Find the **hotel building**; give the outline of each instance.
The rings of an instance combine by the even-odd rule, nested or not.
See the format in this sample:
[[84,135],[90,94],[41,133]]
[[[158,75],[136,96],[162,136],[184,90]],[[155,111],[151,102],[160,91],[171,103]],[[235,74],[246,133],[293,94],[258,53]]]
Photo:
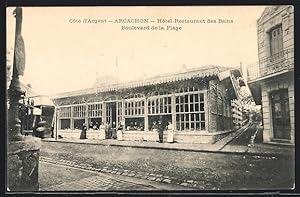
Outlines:
[[[104,122],[108,124],[112,127],[118,128],[119,124],[123,124],[123,140],[157,141],[158,136],[157,132],[152,131],[153,122],[161,120],[163,124],[170,122],[174,125],[174,141],[181,143],[214,143],[231,131],[233,127],[232,123],[231,100],[237,98],[236,91],[232,80],[234,73],[240,73],[238,69],[227,68],[216,66],[205,66],[176,73],[172,73],[132,82],[106,85],[99,87],[63,93],[53,96],[53,100],[56,107],[58,135],[65,137],[72,137],[79,138],[81,128],[83,123],[89,124],[97,122],[99,125]],[[88,130],[88,135],[97,134],[98,130]],[[168,137],[165,131],[164,138]]]

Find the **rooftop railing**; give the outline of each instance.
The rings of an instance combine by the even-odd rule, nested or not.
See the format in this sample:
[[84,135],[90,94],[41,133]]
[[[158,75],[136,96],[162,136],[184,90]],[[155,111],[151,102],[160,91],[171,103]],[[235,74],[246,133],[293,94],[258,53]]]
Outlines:
[[294,68],[294,48],[290,48],[290,49],[283,50],[282,52],[278,53],[266,58],[261,59],[260,61],[247,67],[248,73],[248,81],[250,81],[254,80],[274,74],[282,71],[295,69]]

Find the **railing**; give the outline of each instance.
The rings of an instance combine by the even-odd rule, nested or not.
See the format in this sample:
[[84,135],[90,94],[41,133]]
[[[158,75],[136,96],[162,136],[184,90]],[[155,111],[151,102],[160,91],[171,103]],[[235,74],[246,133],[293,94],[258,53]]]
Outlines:
[[266,58],[261,59],[259,62],[251,65],[248,65],[247,69],[248,71],[248,81],[254,80],[263,77],[286,70],[290,70],[294,68],[294,48],[290,48]]

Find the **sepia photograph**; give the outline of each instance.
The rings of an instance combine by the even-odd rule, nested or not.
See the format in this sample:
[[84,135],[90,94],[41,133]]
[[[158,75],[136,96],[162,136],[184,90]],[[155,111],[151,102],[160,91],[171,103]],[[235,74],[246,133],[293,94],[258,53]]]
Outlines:
[[291,191],[295,188],[295,103],[294,76],[294,5],[210,6],[128,6],[6,7],[6,101],[7,123],[6,156],[6,193],[25,192],[45,193],[92,192],[114,192],[118,193],[143,192],[196,192],[236,190],[241,191],[253,190],[266,191],[282,190]]

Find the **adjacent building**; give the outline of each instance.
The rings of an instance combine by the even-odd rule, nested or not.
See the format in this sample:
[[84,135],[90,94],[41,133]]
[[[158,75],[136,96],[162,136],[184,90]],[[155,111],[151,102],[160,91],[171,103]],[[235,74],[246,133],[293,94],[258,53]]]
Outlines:
[[216,66],[207,66],[186,70],[181,72],[168,74],[122,84],[105,85],[88,89],[63,93],[52,97],[56,107],[58,134],[64,137],[76,136],[79,137],[80,129],[85,122],[88,125],[106,123],[113,127],[117,128],[120,124],[123,125],[123,140],[136,140],[157,141],[157,132],[152,131],[154,122],[160,120],[165,124],[171,122],[174,126],[174,140],[178,142],[191,143],[213,143],[227,134],[233,127],[232,123],[231,100],[237,98],[236,91],[232,79],[233,74],[240,71],[237,69],[227,68]]
[[232,119],[234,128],[240,128],[243,124],[243,107],[240,101],[239,103],[239,100],[235,99],[231,101],[232,111]]
[[264,142],[275,143],[283,143],[294,144],[295,123],[294,98],[294,10],[293,6],[288,6],[275,6],[267,7],[263,12],[261,16],[257,21],[258,51],[258,56],[259,60],[258,64],[253,66],[248,69],[248,83],[256,104],[262,105],[263,121],[264,130],[263,133],[263,138]]

